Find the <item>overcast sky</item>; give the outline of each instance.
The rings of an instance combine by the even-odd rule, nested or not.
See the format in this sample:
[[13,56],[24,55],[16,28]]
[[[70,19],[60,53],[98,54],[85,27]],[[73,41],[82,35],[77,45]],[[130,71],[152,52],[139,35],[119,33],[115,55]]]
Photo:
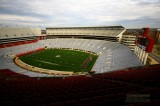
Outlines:
[[159,27],[160,29],[160,0],[0,0],[0,22],[1,26],[4,25],[8,25],[13,26],[11,25],[35,26],[48,27],[53,26],[104,26],[121,25],[127,28],[132,28],[153,27],[151,28]]

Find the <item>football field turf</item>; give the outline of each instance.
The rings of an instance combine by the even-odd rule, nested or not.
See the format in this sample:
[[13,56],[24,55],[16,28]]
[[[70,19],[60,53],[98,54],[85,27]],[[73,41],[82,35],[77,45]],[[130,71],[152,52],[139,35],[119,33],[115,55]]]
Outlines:
[[20,60],[23,61],[23,62],[33,66],[42,68],[47,69],[56,70],[65,71],[82,72],[86,72],[91,71],[92,68],[95,62],[98,57],[97,55],[93,55],[93,54],[80,51],[71,50],[63,49],[46,49],[44,50],[23,56],[20,57]]

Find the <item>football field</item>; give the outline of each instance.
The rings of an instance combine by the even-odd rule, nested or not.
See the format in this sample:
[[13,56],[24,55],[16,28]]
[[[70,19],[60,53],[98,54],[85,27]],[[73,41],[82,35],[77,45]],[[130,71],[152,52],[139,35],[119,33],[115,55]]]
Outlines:
[[71,50],[65,49],[46,49],[44,50],[30,54],[25,55],[20,57],[20,60],[27,64],[37,67],[54,70],[65,71],[82,72],[86,72],[91,71],[92,68],[95,62],[98,57],[98,56],[93,54],[80,51]]

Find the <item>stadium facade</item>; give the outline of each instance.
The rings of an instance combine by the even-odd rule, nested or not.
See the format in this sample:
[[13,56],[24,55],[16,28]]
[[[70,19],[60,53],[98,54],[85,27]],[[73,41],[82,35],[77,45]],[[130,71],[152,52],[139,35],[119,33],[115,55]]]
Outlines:
[[65,37],[71,38],[73,37],[74,38],[91,39],[95,39],[106,40],[114,42],[118,41],[121,42],[122,36],[122,35],[125,31],[126,29],[122,26],[96,26],[94,27],[52,27],[46,28],[47,37],[50,38],[50,37],[54,37],[67,38]]
[[135,47],[136,38],[138,38],[134,35],[128,35],[124,34],[126,35],[123,34],[122,38],[121,43],[127,46],[133,51],[134,51]]

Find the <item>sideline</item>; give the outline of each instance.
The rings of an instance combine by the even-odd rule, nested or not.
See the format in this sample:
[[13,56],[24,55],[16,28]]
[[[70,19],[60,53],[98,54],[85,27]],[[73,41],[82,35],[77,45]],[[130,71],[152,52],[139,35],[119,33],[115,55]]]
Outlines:
[[15,57],[14,60],[15,63],[19,66],[29,71],[38,72],[39,73],[43,73],[51,75],[70,75],[70,76],[74,73],[71,71],[64,71],[50,70],[36,67],[29,65],[23,62],[18,58],[20,57]]

